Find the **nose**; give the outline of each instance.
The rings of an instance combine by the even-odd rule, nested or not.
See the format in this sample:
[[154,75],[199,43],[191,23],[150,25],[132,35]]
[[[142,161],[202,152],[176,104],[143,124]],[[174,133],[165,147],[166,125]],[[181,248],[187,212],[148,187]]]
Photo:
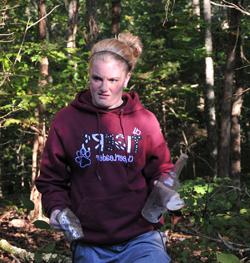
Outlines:
[[105,81],[102,81],[102,83],[100,87],[100,91],[103,92],[107,92],[108,90],[108,85],[107,81],[103,80]]

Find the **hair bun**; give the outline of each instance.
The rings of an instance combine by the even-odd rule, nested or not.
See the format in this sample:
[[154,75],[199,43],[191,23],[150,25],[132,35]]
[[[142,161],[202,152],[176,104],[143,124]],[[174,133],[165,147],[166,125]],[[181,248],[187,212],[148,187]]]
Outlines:
[[139,37],[132,34],[128,32],[122,32],[124,33],[120,33],[117,37],[113,38],[104,39],[98,42],[92,47],[91,51],[90,62],[92,63],[93,59],[98,58],[96,57],[111,56],[115,59],[118,59],[126,63],[128,67],[128,71],[132,71],[134,68],[142,52],[143,46]]
[[123,32],[118,35],[117,39],[122,42],[129,46],[131,50],[134,57],[134,58],[138,58],[141,55],[143,47],[142,43],[139,37],[132,34],[128,32]]

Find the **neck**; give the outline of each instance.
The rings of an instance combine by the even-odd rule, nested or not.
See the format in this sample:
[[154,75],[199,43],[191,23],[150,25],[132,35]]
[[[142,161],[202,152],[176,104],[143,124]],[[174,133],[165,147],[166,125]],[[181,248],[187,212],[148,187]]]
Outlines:
[[118,107],[122,105],[123,103],[122,97],[117,103],[108,108],[109,109],[113,109]]

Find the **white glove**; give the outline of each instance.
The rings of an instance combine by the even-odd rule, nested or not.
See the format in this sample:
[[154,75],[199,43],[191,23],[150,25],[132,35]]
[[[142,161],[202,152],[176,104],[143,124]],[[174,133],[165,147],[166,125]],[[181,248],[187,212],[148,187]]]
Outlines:
[[82,228],[80,221],[76,215],[68,208],[64,208],[63,210],[59,212],[56,216],[57,217],[56,220],[60,226],[60,229],[63,231],[66,238],[70,243],[79,239],[83,238],[84,236]]
[[58,230],[62,230],[62,228],[57,219],[58,214],[62,211],[58,209],[54,209],[56,210],[53,210],[50,217],[50,221],[49,222],[52,228]]
[[180,209],[184,207],[184,205],[185,205],[183,200],[181,199],[179,194],[177,193],[175,194],[174,194],[166,204],[166,208],[171,211],[175,211]]

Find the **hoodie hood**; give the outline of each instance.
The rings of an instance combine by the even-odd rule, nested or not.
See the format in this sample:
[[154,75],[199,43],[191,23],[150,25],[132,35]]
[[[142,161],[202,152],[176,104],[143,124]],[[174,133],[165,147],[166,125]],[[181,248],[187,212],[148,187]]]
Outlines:
[[129,114],[130,114],[136,111],[141,110],[144,108],[139,99],[139,95],[135,92],[123,93],[122,100],[123,98],[124,103],[120,107],[110,110],[99,108],[94,105],[93,106],[92,100],[91,93],[88,89],[77,94],[75,98],[72,102],[71,105],[79,110],[82,110],[90,112],[99,113],[104,113],[108,111],[117,112],[115,111],[120,112],[121,108],[122,110],[124,115]]

